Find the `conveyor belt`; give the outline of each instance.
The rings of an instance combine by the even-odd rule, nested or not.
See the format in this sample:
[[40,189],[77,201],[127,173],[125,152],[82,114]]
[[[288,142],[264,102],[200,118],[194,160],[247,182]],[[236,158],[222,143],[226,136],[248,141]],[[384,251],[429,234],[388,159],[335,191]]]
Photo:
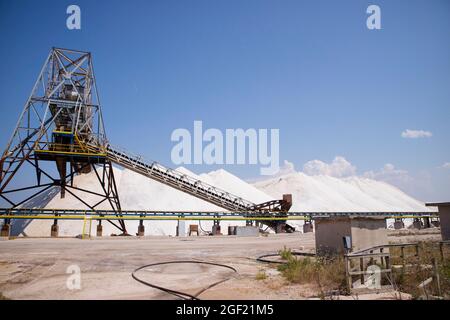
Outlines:
[[129,153],[109,145],[107,148],[107,158],[112,162],[121,166],[179,190],[223,208],[229,210],[247,211],[252,209],[256,204],[218,188],[191,177],[172,169],[166,167],[156,162],[147,162],[140,157],[132,155]]

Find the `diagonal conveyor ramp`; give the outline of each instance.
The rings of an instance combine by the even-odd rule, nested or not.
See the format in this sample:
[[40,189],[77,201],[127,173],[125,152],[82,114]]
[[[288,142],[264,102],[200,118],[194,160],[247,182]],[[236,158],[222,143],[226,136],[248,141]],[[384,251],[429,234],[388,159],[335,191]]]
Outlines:
[[[140,156],[134,155],[124,150],[108,144],[105,150],[101,150],[105,153],[108,160],[116,164],[176,189],[184,192],[220,207],[232,211],[259,212],[270,211],[287,212],[290,208],[291,204],[291,200],[274,200],[260,204],[256,204],[243,198],[177,171],[166,167],[154,161],[146,161]],[[285,223],[287,221],[261,221],[266,224],[278,232],[291,232],[295,229]],[[97,152],[99,151],[97,145],[93,143],[87,143],[86,147]]]
[[138,173],[189,194],[209,202],[220,207],[230,210],[239,211],[247,211],[256,204],[243,199],[226,191],[220,189],[188,176],[175,170],[166,167],[156,162],[147,162],[139,156],[131,155],[129,153],[109,145],[107,148],[107,158],[112,162]]

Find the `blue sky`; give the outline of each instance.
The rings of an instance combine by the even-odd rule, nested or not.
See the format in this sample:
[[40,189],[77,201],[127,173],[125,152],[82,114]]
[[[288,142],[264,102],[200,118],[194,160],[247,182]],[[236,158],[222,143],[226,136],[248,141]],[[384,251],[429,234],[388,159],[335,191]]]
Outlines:
[[[299,171],[310,159],[331,163],[336,156],[342,156],[355,167],[358,175],[366,174],[395,184],[419,199],[429,201],[450,200],[450,169],[442,167],[450,161],[450,126],[450,2],[445,0],[371,1],[236,1],[1,1],[0,6],[0,36],[3,44],[0,53],[1,110],[0,145],[5,146],[45,58],[52,46],[92,51],[108,137],[111,142],[172,167],[170,155],[174,143],[169,140],[172,130],[179,128],[193,129],[193,120],[202,120],[205,128],[280,128],[280,161],[289,160]],[[368,30],[366,9],[371,4],[380,5],[382,30]],[[225,169],[247,180],[259,174],[259,165],[226,165]],[[68,30],[66,9],[72,3],[81,7],[81,30]],[[430,131],[432,137],[411,139],[400,137],[405,129]],[[218,166],[194,165],[186,167],[197,173],[217,169]]]

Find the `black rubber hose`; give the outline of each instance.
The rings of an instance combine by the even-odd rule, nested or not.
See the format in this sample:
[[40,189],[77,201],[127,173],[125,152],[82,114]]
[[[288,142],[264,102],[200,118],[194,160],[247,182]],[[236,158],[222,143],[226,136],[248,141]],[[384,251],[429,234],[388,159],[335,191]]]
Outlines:
[[148,286],[162,291],[168,293],[185,300],[200,300],[198,297],[200,294],[213,287],[219,284],[229,280],[231,277],[218,281],[201,290],[194,295],[179,291],[170,289],[155,285],[138,278],[135,274],[138,271],[148,267],[160,265],[175,264],[187,263],[196,264],[200,264],[211,265],[231,269],[234,273],[238,273],[236,269],[230,266],[222,264],[209,262],[197,261],[169,261],[163,262],[150,264],[142,266],[134,270],[131,275],[137,281]]
[[[258,262],[269,263],[280,264],[284,264],[288,262],[286,261],[278,261],[267,259],[264,258],[280,256],[280,254],[278,253],[274,253],[272,254],[266,254],[261,256],[256,259]],[[292,255],[299,256],[311,257],[315,257],[316,255],[315,253],[301,252],[291,252]]]

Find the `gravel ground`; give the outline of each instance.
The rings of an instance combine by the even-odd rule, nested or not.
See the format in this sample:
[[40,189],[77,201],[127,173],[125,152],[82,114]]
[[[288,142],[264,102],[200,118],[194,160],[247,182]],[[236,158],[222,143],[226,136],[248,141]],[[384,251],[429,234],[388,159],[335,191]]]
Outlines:
[[[177,238],[173,237],[148,237],[138,238],[106,237],[101,239],[85,240],[70,238],[18,238],[14,240],[1,240],[0,245],[0,293],[7,298],[14,299],[176,299],[176,297],[144,285],[134,280],[131,276],[132,270],[144,265],[159,262],[177,260],[194,260],[226,264],[238,269],[236,274],[218,267],[192,264],[170,265],[142,270],[137,275],[142,279],[161,286],[193,294],[212,283],[231,276],[231,279],[202,293],[198,298],[205,299],[303,299],[314,298],[315,290],[307,285],[297,285],[287,284],[276,270],[255,260],[260,255],[276,252],[284,247],[308,251],[314,251],[314,233],[270,235],[266,237],[239,237],[229,236]],[[80,270],[80,288],[69,289],[67,282],[75,278],[70,272],[71,268]],[[401,236],[396,234],[389,237],[389,241],[410,241],[413,235]],[[437,234],[416,235],[415,241],[436,237]],[[261,270],[265,271],[267,278],[263,280],[256,280],[255,275]]]

